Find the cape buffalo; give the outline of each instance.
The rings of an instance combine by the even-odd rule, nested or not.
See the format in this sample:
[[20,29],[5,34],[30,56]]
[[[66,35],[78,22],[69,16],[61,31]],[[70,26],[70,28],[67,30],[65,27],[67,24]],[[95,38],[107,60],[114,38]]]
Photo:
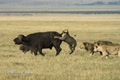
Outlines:
[[14,39],[15,44],[20,45],[21,44],[31,47],[34,51],[34,55],[37,55],[38,50],[39,52],[43,57],[45,55],[42,53],[42,49],[48,48],[52,49],[53,45],[55,47],[56,51],[56,56],[59,54],[62,49],[61,50],[60,46],[62,42],[63,41],[59,39],[55,39],[54,36],[60,36],[61,38],[61,34],[58,34],[60,33],[53,31],[55,32],[41,32],[30,34],[26,36],[22,35],[18,35],[18,37]]

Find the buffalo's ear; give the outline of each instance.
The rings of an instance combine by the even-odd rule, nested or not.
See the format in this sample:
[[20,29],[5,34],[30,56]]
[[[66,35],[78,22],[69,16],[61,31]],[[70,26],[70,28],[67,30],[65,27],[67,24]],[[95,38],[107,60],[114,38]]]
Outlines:
[[18,39],[21,41],[23,41],[25,37],[24,35],[18,35]]
[[19,35],[18,38],[22,43],[28,43],[29,41],[29,39],[23,35]]

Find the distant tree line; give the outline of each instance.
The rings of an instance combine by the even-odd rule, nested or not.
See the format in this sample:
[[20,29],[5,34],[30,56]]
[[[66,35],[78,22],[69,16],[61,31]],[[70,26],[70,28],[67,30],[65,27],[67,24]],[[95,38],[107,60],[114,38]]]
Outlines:
[[101,1],[98,1],[96,2],[84,4],[76,3],[73,5],[120,5],[120,1],[114,1],[106,3],[105,3]]

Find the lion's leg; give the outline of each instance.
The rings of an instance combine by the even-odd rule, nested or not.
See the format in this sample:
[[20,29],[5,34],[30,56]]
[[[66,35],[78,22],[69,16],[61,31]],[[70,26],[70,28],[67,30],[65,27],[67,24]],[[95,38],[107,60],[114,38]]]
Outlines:
[[65,40],[65,37],[61,36],[63,37],[55,36],[53,37],[56,39]]
[[95,53],[90,51],[89,50],[90,56],[91,56]]
[[110,58],[109,57],[109,55],[106,55],[106,59]]
[[71,54],[75,51],[76,43],[75,43],[71,45],[69,45],[70,50],[71,50],[70,54]]
[[91,57],[94,53],[95,52],[91,49],[88,49],[88,51],[90,54]]
[[109,56],[107,52],[106,51],[102,53],[104,54],[100,57],[102,58],[106,57],[107,59],[108,57]]
[[103,54],[100,50],[100,55],[104,55]]
[[69,45],[69,49],[72,51],[68,54],[72,54],[73,52],[72,47],[73,46]]
[[69,54],[72,54],[74,51],[75,49],[76,48],[71,45],[69,45],[69,47],[71,51]]
[[120,49],[118,52],[118,57],[120,57]]
[[92,56],[92,53],[90,53],[90,56]]
[[101,58],[102,59],[107,55],[102,55]]
[[66,34],[62,34],[62,36],[61,37],[57,36],[55,36],[53,37],[61,40],[65,40],[65,39],[67,35]]
[[90,56],[92,56],[94,53],[95,52],[90,52]]
[[54,38],[58,38],[59,40],[59,36],[54,36]]

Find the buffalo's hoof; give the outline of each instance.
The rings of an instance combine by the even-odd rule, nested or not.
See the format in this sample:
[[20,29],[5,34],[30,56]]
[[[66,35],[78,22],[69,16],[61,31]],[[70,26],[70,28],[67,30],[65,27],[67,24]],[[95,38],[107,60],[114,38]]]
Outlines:
[[54,55],[56,56],[60,55],[58,54]]

